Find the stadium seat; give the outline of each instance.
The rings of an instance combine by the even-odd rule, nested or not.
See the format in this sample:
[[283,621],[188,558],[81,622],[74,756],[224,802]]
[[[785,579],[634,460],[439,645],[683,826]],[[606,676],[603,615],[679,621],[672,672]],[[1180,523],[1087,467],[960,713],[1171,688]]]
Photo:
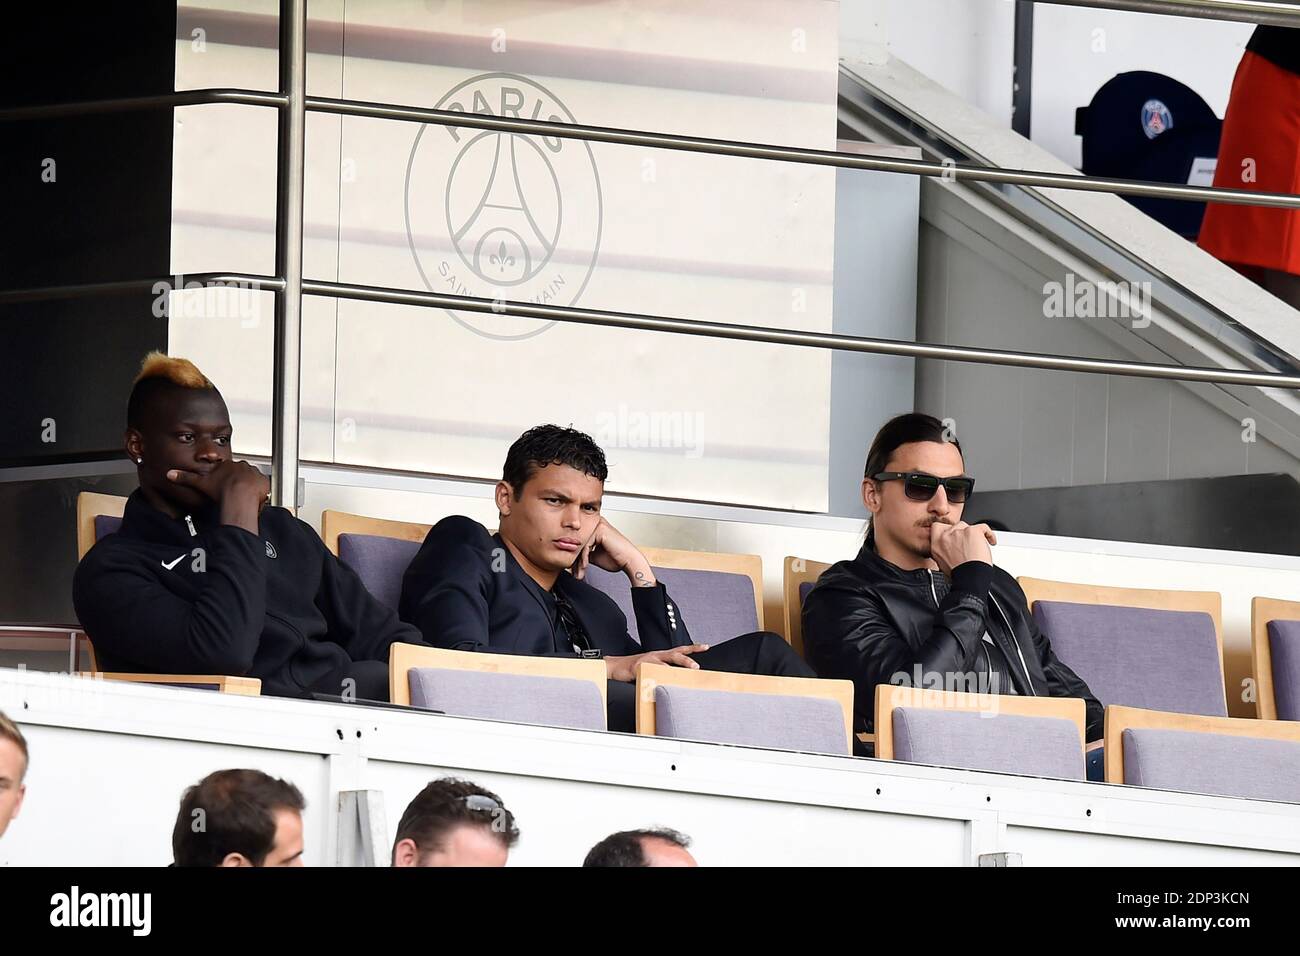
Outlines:
[[636,726],[638,734],[776,749],[849,755],[852,721],[853,687],[851,681],[736,674],[689,669],[644,662],[638,666]]
[[127,499],[126,497],[90,492],[80,492],[77,498],[77,530],[78,562],[82,559],[98,539],[116,531],[120,525]]
[[[763,629],[762,586],[762,562],[759,556],[666,549],[642,548],[644,555],[680,610],[695,642],[717,645],[731,638]],[[586,580],[615,600],[627,619],[630,636],[639,642],[629,584],[625,574],[588,567]]]
[[1067,779],[1085,780],[1084,750],[1086,710],[1083,699],[994,695],[894,685],[877,685],[875,698],[876,758],[929,765]]
[[1300,722],[1174,714],[1120,706],[1107,708],[1105,738],[1107,782],[1161,789],[1300,803]]
[[325,510],[321,520],[322,538],[330,551],[355,571],[371,594],[396,611],[400,600],[403,575],[431,527],[425,524],[380,519],[335,511]]
[[390,698],[393,703],[440,711],[449,715],[592,730],[606,730],[606,664],[601,660],[592,660],[468,652],[401,643],[391,645],[389,658]]
[[802,633],[802,606],[816,581],[831,564],[786,555],[783,568],[783,608],[786,639],[800,656],[804,656]]
[[1119,705],[1212,716],[1227,716],[1222,653],[1220,595],[1215,592],[1185,592],[1104,587],[1020,578],[1020,582],[1040,630],[1048,637],[1057,656],[1080,676],[1104,705]]
[[1257,714],[1261,718],[1300,721],[1300,602],[1257,597],[1252,600],[1252,652]]
[[261,679],[239,676],[176,674],[153,674],[110,672],[83,672],[82,676],[111,680],[150,684],[162,686],[172,686],[185,689],[207,690],[240,696],[261,696]]

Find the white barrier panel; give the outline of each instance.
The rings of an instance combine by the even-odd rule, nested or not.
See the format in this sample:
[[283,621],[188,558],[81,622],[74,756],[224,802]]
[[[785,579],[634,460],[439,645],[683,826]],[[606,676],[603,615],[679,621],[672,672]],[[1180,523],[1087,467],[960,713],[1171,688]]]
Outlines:
[[355,845],[356,806],[341,793],[363,790],[382,795],[389,846],[405,804],[431,779],[448,773],[466,777],[498,793],[518,819],[522,835],[512,865],[578,865],[594,842],[617,830],[664,824],[689,834],[702,865],[974,865],[982,853],[1019,853],[1025,865],[1294,865],[1300,862],[1300,805],[1270,803],[696,743],[499,723],[352,705],[258,698],[6,670],[0,671],[0,708],[22,725],[32,752],[23,812],[0,843],[0,865],[164,865],[170,862],[170,835],[182,790],[215,769],[250,766],[295,782],[307,798],[305,862],[330,865]]

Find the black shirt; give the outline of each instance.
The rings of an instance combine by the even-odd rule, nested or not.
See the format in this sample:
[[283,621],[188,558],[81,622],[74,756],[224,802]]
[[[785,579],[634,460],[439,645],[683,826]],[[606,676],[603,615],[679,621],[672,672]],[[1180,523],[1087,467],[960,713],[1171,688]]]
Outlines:
[[1300,29],[1265,25],[1257,27],[1247,46],[1248,50],[1293,73],[1300,75]]

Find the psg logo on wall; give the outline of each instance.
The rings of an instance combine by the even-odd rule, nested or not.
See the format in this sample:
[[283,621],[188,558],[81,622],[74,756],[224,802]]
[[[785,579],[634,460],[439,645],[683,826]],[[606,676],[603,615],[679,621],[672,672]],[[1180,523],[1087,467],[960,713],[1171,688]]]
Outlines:
[[[434,125],[419,128],[408,162],[405,190],[407,240],[423,283],[431,291],[445,294],[507,299],[546,305],[572,305],[581,297],[594,269],[600,245],[603,208],[599,177],[591,145],[580,140]],[[460,82],[435,104],[436,109],[576,124],[573,114],[549,90],[524,76],[489,72]],[[503,315],[449,312],[462,326],[492,339],[522,339],[540,334],[555,323]]]
[[1154,139],[1174,126],[1171,112],[1163,102],[1157,99],[1152,99],[1145,102],[1142,108],[1141,119],[1144,132],[1148,139]]

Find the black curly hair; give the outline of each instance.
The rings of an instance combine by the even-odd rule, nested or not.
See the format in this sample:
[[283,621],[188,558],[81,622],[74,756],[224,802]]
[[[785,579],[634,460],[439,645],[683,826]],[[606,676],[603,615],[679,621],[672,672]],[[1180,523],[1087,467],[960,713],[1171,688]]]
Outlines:
[[521,498],[523,488],[539,469],[551,464],[563,464],[604,482],[609,474],[603,450],[586,434],[570,427],[545,424],[529,428],[511,445],[504,463],[502,480],[511,485],[516,501]]

